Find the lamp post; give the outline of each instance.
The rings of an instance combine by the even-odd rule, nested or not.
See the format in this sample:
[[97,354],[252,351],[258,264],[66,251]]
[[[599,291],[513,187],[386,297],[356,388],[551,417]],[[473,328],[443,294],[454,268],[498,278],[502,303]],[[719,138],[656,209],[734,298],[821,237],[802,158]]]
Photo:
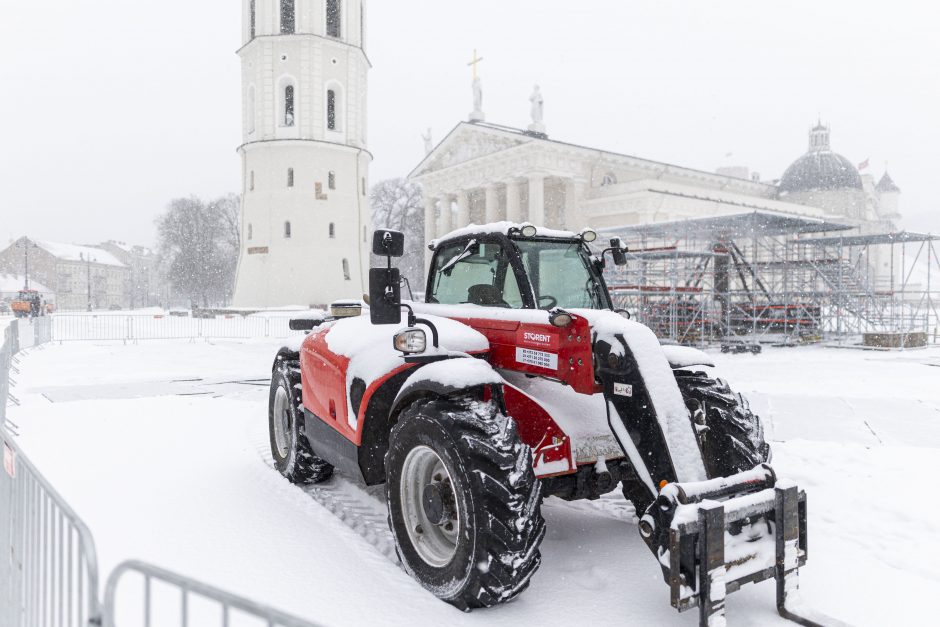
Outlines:
[[80,259],[86,262],[87,284],[87,311],[92,312],[92,295],[91,272],[91,264],[97,260],[89,256],[85,257],[84,253],[80,253]]
[[30,248],[40,248],[36,244],[31,242],[28,238],[24,238],[21,242],[17,243],[18,248],[20,245],[24,250],[24,291],[29,291],[29,252]]

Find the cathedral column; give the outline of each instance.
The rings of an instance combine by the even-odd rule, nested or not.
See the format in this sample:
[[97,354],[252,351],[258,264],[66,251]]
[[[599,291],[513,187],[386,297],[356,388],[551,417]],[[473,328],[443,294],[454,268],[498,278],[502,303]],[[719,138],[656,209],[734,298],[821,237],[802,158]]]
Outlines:
[[485,193],[485,215],[484,219],[486,223],[492,223],[498,221],[499,205],[498,189],[496,184],[490,184],[486,186]]
[[449,195],[445,194],[440,197],[440,219],[438,223],[438,238],[448,233],[452,230],[452,210],[451,203],[453,198]]
[[521,207],[521,203],[520,184],[518,180],[514,179],[510,179],[506,184],[506,218],[509,222],[518,223],[522,222]]
[[436,208],[439,200],[433,195],[426,195],[425,200],[425,228],[424,232],[425,238],[424,246],[421,248],[424,252],[424,266],[425,272],[429,268],[432,254],[428,247],[429,243],[437,237],[437,229]]
[[575,179],[565,179],[564,183],[565,187],[564,209],[562,213],[562,220],[563,224],[558,225],[561,229],[579,230],[591,225],[584,223],[585,218],[579,205],[579,199],[582,195],[584,185]]
[[468,190],[460,190],[457,194],[457,219],[456,228],[461,228],[467,226],[470,222],[470,202]]
[[436,237],[436,207],[439,200],[434,196],[427,196],[425,202],[425,246]]
[[535,226],[545,226],[545,177],[540,174],[533,174],[528,177],[529,185],[529,206],[528,221]]

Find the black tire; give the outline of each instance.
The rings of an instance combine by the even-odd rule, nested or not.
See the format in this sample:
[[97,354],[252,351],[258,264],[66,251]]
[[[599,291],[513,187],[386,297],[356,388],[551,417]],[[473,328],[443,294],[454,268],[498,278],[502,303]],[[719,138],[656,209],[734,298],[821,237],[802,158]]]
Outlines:
[[703,459],[709,478],[724,477],[750,469],[769,460],[770,448],[764,438],[764,431],[760,418],[752,412],[746,399],[738,393],[734,393],[724,380],[709,377],[706,373],[678,369],[675,374],[680,390],[687,405],[693,413],[700,408],[704,415],[707,430],[703,438]]
[[[463,610],[492,606],[509,601],[525,590],[541,562],[539,547],[545,533],[545,524],[541,514],[542,485],[534,475],[531,450],[519,438],[514,421],[501,413],[493,403],[461,399],[421,399],[405,409],[391,433],[389,450],[386,456],[386,492],[389,510],[389,524],[396,541],[396,547],[405,569],[424,587],[443,600]],[[434,473],[434,485],[444,486],[450,509],[444,516],[447,522],[430,527],[432,532],[440,534],[447,524],[453,523],[454,542],[451,555],[445,551],[437,566],[421,555],[428,552],[428,542],[419,542],[423,548],[417,548],[411,534],[429,541],[417,524],[406,523],[406,501],[414,501],[403,495],[403,486],[423,485],[423,478],[415,471],[405,478],[416,455],[427,455],[427,449],[431,449],[447,473],[443,483],[436,483],[442,476]],[[423,488],[422,504],[429,489]]]
[[[296,355],[279,354],[273,369],[269,398],[269,436],[271,451],[277,470],[290,481],[295,484],[318,483],[329,479],[333,473],[333,467],[315,455],[305,434],[305,421],[303,412],[300,367]],[[289,413],[282,419],[287,423],[284,442],[278,443],[275,422],[279,414],[279,409],[284,409]],[[287,408],[278,408],[278,394],[285,395]]]

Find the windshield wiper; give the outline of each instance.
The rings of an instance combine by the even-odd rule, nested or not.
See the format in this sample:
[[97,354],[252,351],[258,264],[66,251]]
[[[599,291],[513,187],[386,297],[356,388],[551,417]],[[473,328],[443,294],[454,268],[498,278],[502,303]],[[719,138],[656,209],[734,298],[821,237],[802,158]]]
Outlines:
[[463,252],[453,258],[444,265],[439,272],[449,276],[447,272],[451,271],[456,264],[472,255],[472,249],[476,244],[476,240],[471,240]]

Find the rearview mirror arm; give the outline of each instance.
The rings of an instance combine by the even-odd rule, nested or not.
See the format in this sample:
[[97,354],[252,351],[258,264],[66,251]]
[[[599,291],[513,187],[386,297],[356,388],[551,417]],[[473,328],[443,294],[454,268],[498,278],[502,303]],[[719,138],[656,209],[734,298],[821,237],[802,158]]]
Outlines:
[[410,305],[402,303],[401,306],[408,310],[408,326],[413,327],[420,323],[428,327],[431,331],[433,344],[435,348],[439,348],[439,336],[438,331],[435,325],[426,319],[416,317],[413,309]]

